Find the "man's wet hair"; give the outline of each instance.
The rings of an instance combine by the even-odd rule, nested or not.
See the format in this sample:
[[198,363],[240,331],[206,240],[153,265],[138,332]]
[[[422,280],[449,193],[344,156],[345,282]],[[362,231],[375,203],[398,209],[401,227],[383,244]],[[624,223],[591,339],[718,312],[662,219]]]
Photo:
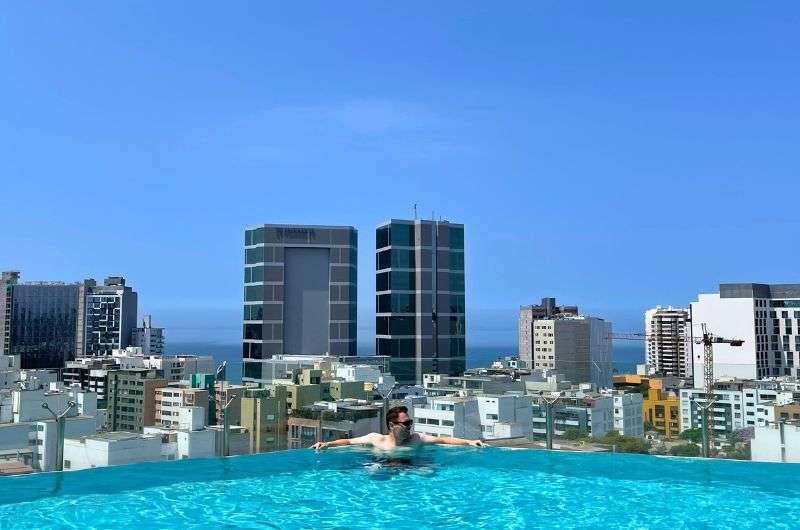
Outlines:
[[407,407],[403,406],[397,406],[390,408],[387,412],[386,419],[386,423],[388,429],[391,423],[396,423],[398,418],[401,413],[408,413]]

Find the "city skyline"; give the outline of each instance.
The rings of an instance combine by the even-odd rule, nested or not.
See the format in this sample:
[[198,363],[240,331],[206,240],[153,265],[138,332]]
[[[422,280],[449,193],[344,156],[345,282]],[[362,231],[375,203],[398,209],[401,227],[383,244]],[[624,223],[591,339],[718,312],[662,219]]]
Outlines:
[[[469,334],[467,345],[514,345],[518,308],[552,295],[614,322],[618,330],[640,330],[643,310],[656,305],[683,306],[723,282],[789,283],[798,280],[792,263],[799,252],[785,241],[799,226],[790,209],[752,199],[773,188],[789,198],[800,191],[797,160],[790,157],[800,133],[783,118],[797,113],[796,37],[787,27],[799,8],[791,3],[723,10],[710,5],[675,6],[671,17],[652,6],[624,2],[618,6],[510,5],[502,11],[444,4],[413,9],[314,5],[301,13],[288,6],[278,14],[261,5],[219,13],[197,7],[197,24],[187,24],[179,6],[145,7],[97,6],[90,10],[54,5],[45,20],[32,6],[19,5],[4,16],[2,58],[12,76],[0,88],[7,106],[0,132],[5,196],[14,197],[0,212],[4,234],[0,257],[3,270],[22,270],[24,279],[66,280],[122,274],[138,287],[142,313],[153,314],[172,340],[239,342],[243,228],[257,222],[351,225],[359,229],[362,278],[374,268],[374,228],[386,218],[411,218],[416,203],[420,218],[452,218],[470,228],[466,248]],[[374,290],[362,281],[358,292],[360,343],[369,343],[374,329]],[[745,241],[758,241],[758,248],[781,248],[783,258],[764,266],[763,252],[748,251]],[[297,17],[307,20],[308,32],[289,31]],[[209,48],[209,27],[220,38]],[[102,242],[116,242],[112,253]]]

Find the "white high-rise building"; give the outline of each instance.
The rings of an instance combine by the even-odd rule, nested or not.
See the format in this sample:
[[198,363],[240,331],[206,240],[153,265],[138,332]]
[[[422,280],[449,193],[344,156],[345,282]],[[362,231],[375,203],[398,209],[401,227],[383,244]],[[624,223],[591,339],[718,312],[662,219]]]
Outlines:
[[163,328],[152,327],[152,315],[145,315],[143,319],[143,323],[142,327],[136,328],[132,333],[132,346],[141,348],[144,354],[155,355],[164,355],[164,332]]
[[[800,284],[721,284],[719,293],[698,295],[698,302],[691,302],[692,337],[702,337],[702,324],[706,324],[710,333],[729,339],[740,339],[745,342],[738,347],[727,344],[714,344],[714,377],[736,377],[746,379],[755,379],[788,375],[798,376],[800,348]],[[693,362],[694,386],[703,388],[703,348],[695,345],[693,349]]]
[[564,375],[566,379],[574,383],[591,383],[598,388],[610,388],[612,384],[612,326],[610,322],[595,317],[566,315],[535,321],[533,331],[534,336],[533,369],[549,369]]
[[645,312],[645,332],[647,336],[646,342],[647,346],[646,361],[648,372],[685,378],[692,377],[691,342],[689,323],[689,310],[684,308],[663,307],[658,306]]

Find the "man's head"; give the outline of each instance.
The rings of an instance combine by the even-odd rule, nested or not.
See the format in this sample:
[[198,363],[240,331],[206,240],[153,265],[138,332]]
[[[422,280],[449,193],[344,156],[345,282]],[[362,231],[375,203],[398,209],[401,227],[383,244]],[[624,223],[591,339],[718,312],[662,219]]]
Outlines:
[[398,443],[403,443],[408,441],[411,436],[411,427],[414,421],[409,417],[407,407],[403,406],[397,406],[388,410],[386,417],[386,423],[389,434],[393,435]]

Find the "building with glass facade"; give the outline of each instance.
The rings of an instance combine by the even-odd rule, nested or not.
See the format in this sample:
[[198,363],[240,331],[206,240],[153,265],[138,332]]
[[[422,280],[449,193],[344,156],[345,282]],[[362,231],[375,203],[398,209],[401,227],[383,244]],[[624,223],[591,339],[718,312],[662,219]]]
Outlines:
[[113,349],[123,349],[131,344],[132,334],[137,324],[138,298],[137,293],[125,284],[125,279],[121,277],[108,277],[101,286],[94,285],[86,291],[83,332],[83,340],[79,345],[78,357],[88,357],[111,356]]
[[0,342],[0,354],[13,355],[20,355],[21,367],[25,369],[40,368],[59,368],[64,366],[65,362],[75,358],[80,335],[79,331],[80,317],[83,307],[83,294],[89,281],[71,284],[60,282],[19,282],[20,272],[2,272],[2,286],[0,290],[0,331],[2,335]]
[[250,228],[245,231],[244,303],[243,332],[243,381],[262,382],[262,361],[278,354],[305,355],[309,354],[356,355],[357,283],[357,231],[354,227],[337,226],[282,225],[267,224]]
[[390,370],[400,384],[422,384],[423,374],[461,375],[465,369],[465,310],[464,225],[442,221],[393,219],[380,225],[376,232],[376,354],[390,356]]

